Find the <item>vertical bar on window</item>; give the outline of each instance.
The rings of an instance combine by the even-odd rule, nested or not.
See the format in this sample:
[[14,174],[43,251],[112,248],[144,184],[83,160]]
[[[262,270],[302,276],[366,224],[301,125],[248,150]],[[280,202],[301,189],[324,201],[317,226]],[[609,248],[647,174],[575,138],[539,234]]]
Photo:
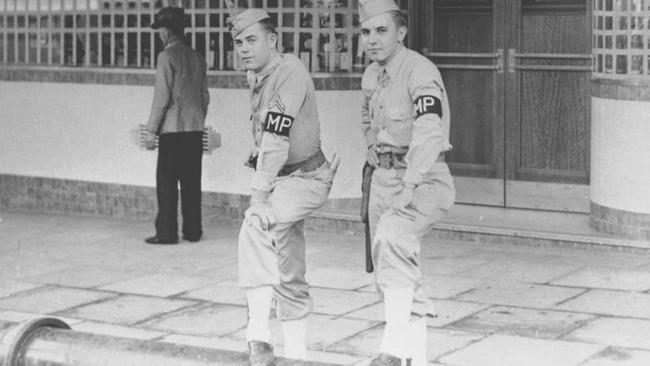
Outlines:
[[4,6],[2,14],[4,27],[3,34],[3,46],[2,44],[3,50],[3,61],[6,65],[8,60],[7,53],[7,43],[8,39],[7,34],[8,29],[7,24],[7,6],[8,8],[7,2],[9,1],[5,1],[3,4]]
[[137,16],[136,23],[136,39],[137,37],[136,44],[136,67],[142,67],[142,60],[141,56],[142,48],[141,31],[141,27],[142,5],[143,7],[142,1],[138,1],[136,7],[136,18]]
[[115,34],[115,18],[114,9],[115,5],[114,0],[108,0],[110,5],[110,65],[111,67],[115,66],[115,49],[116,45]]
[[41,8],[41,1],[37,1],[36,6],[36,17],[37,21],[36,28],[36,63],[39,64],[41,63],[41,13],[42,15]]
[[91,58],[91,50],[90,45],[91,41],[90,36],[90,0],[86,0],[86,5],[85,20],[84,24],[86,29],[85,34],[85,41],[86,39],[85,45],[84,66],[89,67]]
[[60,31],[60,37],[59,41],[60,45],[60,65],[65,65],[65,33],[64,35],[65,27],[64,29],[65,23],[65,12],[64,10],[65,4],[64,0],[60,0],[60,23],[59,27]]
[[[149,30],[150,36],[150,68],[154,68],[157,55],[155,53],[155,41],[156,41],[155,37],[155,33],[156,32],[151,29]],[[155,0],[150,0],[151,4],[150,7],[150,11],[152,23],[155,21],[155,13],[156,15],[155,6]]]
[[53,31],[52,16],[52,0],[48,0],[47,15],[48,22],[47,33],[47,65],[51,65],[52,63],[52,57],[53,49],[52,45],[53,39],[52,35]]
[[[219,40],[218,50],[219,57],[218,66],[217,70],[224,70],[224,57],[225,49],[224,38],[225,28],[221,28],[223,29],[218,32]],[[220,14],[224,14],[223,12]]]

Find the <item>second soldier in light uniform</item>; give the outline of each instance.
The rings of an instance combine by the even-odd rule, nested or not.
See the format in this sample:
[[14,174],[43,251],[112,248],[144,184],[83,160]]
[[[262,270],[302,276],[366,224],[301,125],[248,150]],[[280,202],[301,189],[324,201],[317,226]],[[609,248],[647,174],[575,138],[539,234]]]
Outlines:
[[234,17],[231,23],[231,30],[238,53],[248,71],[248,80],[251,87],[250,95],[251,117],[255,148],[248,165],[255,169],[251,183],[251,202],[240,231],[239,242],[239,283],[246,291],[249,317],[246,336],[249,346],[249,364],[256,366],[273,365],[275,361],[270,339],[269,318],[272,299],[275,299],[277,316],[281,320],[284,337],[284,357],[304,359],[306,355],[306,318],[311,308],[311,300],[305,276],[305,241],[303,229],[305,218],[325,203],[330,190],[338,161],[335,156],[331,165],[326,160],[321,149],[320,128],[313,80],[297,56],[280,54],[277,50],[277,32],[267,13],[259,9],[248,9]]
[[370,365],[401,365],[411,358],[413,366],[426,366],[426,319],[419,316],[411,319],[414,299],[421,286],[421,276],[419,256],[423,239],[431,232],[434,223],[442,219],[454,203],[455,191],[450,171],[444,160],[444,152],[450,150],[449,137],[450,111],[444,84],[436,66],[423,56],[406,48],[403,44],[407,31],[405,18],[393,0],[360,0],[361,37],[372,63],[366,70],[362,79],[363,98],[362,113],[362,126],[368,149],[367,162],[376,167],[372,179],[369,204],[369,220],[373,236],[372,255],[375,271],[377,288],[383,297],[386,325],[378,356],[373,359]]

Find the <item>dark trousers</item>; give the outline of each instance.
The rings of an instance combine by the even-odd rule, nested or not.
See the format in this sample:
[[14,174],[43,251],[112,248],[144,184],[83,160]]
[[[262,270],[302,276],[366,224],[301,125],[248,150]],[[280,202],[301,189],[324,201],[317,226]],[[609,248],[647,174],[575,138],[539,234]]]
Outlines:
[[183,221],[183,237],[189,240],[198,240],[202,235],[201,212],[202,139],[203,132],[184,132],[180,133],[170,133],[160,135],[156,177],[157,189],[158,212],[155,223],[157,237],[166,240],[178,240],[177,210],[178,204],[178,186],[180,182],[181,194],[181,202]]

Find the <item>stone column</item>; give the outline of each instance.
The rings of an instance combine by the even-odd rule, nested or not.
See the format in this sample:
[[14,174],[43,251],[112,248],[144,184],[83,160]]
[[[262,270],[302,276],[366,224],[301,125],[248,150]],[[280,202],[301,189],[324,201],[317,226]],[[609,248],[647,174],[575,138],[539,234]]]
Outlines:
[[650,240],[650,8],[647,0],[593,0],[593,49],[595,60],[592,83],[591,152],[591,183],[590,187],[591,213],[591,225],[598,230],[630,238]]

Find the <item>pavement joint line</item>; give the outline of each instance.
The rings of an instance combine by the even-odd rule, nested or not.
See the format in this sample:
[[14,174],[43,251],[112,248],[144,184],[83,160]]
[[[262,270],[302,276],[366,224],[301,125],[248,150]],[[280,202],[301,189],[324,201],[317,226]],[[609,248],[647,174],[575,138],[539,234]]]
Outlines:
[[564,340],[568,340],[566,337],[571,333],[572,333],[587,326],[595,321],[602,319],[607,317],[596,315],[589,315],[593,317],[592,318],[585,320],[578,321],[576,325],[570,329],[567,330],[561,333],[557,338],[558,339]]
[[128,325],[138,326],[149,321],[153,320],[157,318],[161,318],[166,316],[171,315],[177,312],[181,312],[195,307],[200,308],[207,305],[203,303],[194,302],[185,306],[170,311],[158,313],[149,317],[136,321],[132,323],[128,323]]
[[[583,291],[575,295],[571,296],[556,303],[551,307],[553,308],[557,308],[557,307],[575,299],[592,291],[593,291],[593,289],[587,288],[576,288],[578,289],[582,289]],[[557,287],[563,287],[561,286],[554,286]]]
[[554,278],[543,283],[542,282],[543,285],[554,286],[562,286],[560,285],[556,285],[551,283],[553,282],[566,277],[570,276],[588,268],[590,266],[580,266],[571,271],[565,273]]

